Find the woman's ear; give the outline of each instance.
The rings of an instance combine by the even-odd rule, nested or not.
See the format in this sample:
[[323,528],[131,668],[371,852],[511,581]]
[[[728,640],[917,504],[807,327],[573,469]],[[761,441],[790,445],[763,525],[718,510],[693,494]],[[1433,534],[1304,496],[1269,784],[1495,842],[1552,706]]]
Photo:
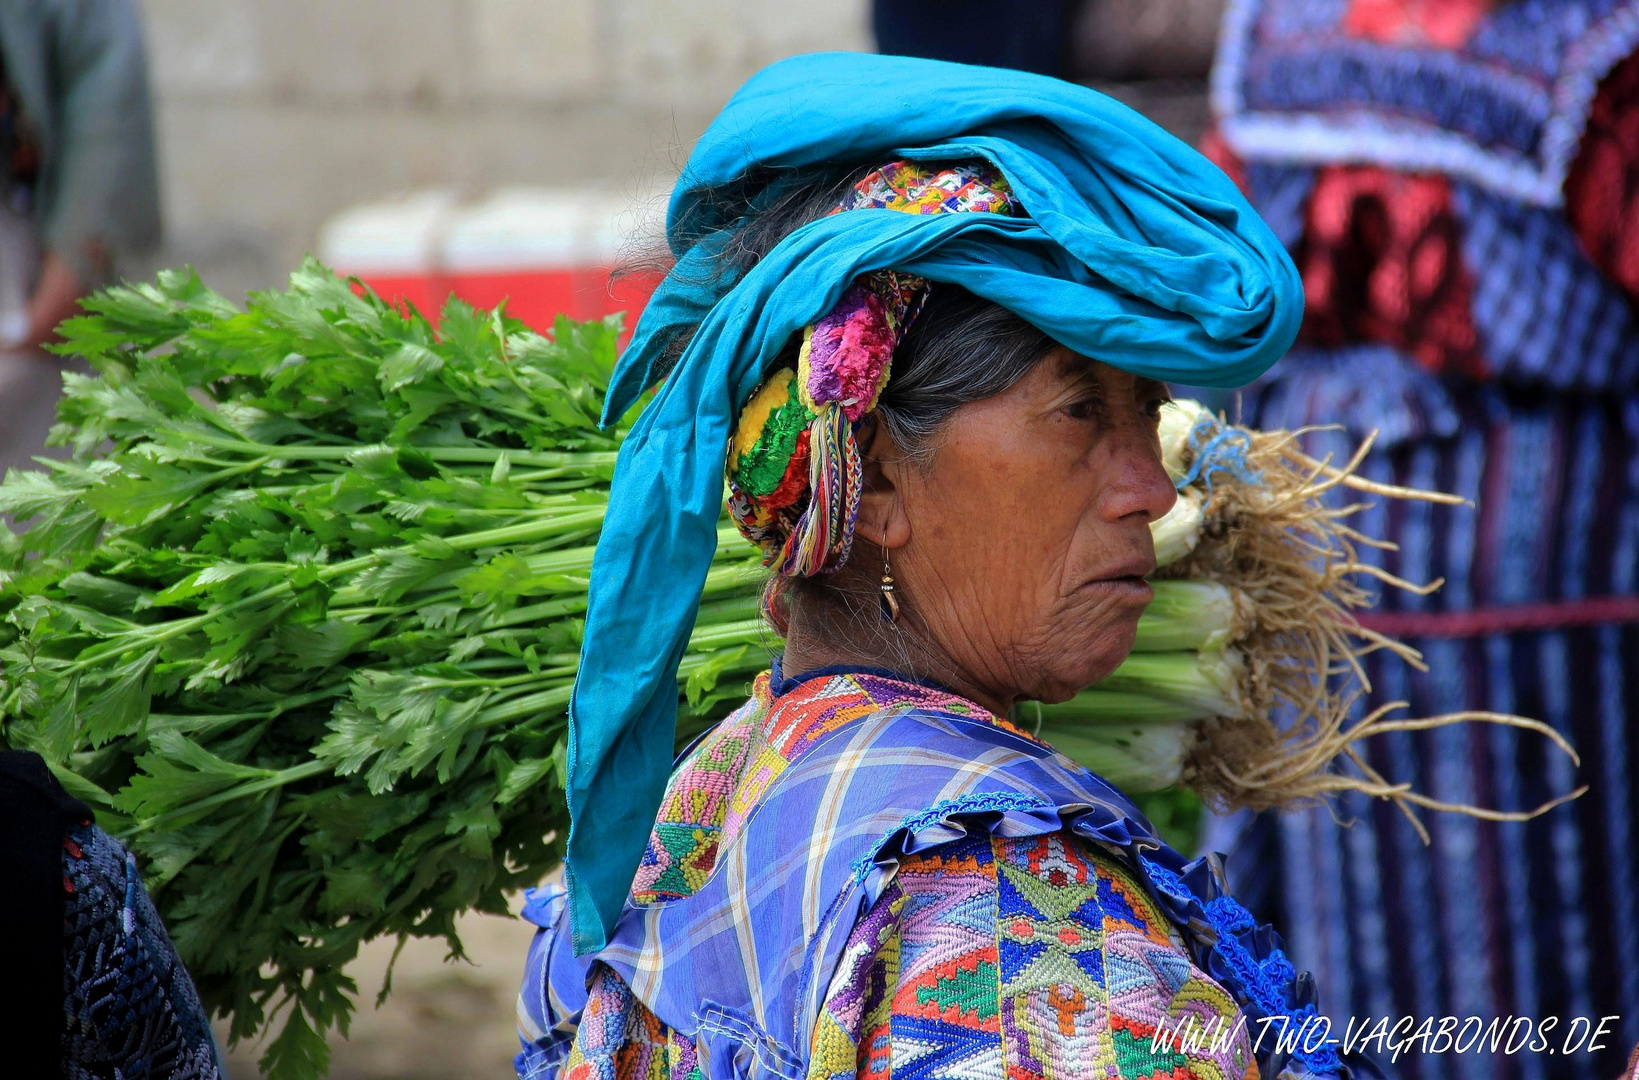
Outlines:
[[914,467],[902,454],[888,429],[873,414],[867,416],[855,434],[861,457],[863,487],[855,529],[856,535],[879,547],[894,550],[904,547],[911,538],[911,525],[904,498],[906,484]]

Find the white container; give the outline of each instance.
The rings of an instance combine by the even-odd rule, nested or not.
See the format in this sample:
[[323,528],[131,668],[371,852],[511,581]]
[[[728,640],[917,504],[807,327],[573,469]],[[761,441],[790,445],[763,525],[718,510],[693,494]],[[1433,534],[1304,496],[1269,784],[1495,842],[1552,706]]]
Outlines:
[[448,189],[434,189],[353,208],[335,216],[320,230],[318,256],[339,273],[359,277],[384,297],[409,302],[427,314],[440,310],[450,293],[485,309],[505,302],[508,313],[539,329],[548,329],[559,312],[584,320],[627,310],[629,327],[652,287],[652,278],[609,278],[639,229],[652,226],[651,212],[664,203],[657,197],[637,202],[604,189],[507,187],[466,202]]

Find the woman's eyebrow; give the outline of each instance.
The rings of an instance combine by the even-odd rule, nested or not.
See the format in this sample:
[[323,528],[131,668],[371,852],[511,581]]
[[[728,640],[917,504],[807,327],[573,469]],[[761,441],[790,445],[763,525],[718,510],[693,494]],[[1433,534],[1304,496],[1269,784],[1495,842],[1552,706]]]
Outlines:
[[1068,388],[1079,388],[1085,386],[1101,386],[1104,380],[1102,365],[1098,362],[1076,353],[1070,353],[1059,360],[1059,376]]

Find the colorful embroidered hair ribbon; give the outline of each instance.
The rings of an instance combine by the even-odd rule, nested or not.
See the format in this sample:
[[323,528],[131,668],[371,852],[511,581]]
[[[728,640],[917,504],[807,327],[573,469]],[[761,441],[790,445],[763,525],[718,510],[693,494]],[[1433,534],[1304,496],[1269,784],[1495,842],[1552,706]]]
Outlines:
[[[861,493],[862,468],[854,430],[876,403],[890,376],[893,353],[929,294],[929,282],[915,275],[886,269],[859,276],[831,311],[804,330],[796,368],[779,368],[762,383],[740,414],[726,461],[730,512],[741,533],[764,552],[766,562],[785,576],[811,576],[836,570],[847,562]],[[974,212],[1023,215],[1002,174],[984,161],[939,165],[896,160],[867,175],[855,185],[833,213],[864,209],[888,209],[915,214]]]

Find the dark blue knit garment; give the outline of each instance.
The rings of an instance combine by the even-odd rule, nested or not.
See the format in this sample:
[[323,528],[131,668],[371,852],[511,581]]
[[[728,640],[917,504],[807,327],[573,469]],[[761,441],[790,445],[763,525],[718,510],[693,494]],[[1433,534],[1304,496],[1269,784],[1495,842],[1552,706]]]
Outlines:
[[64,850],[64,1007],[66,1013],[62,1052],[63,1080],[218,1080],[223,1075],[204,1009],[138,875],[135,859],[122,845],[94,825],[85,823],[70,830]]

